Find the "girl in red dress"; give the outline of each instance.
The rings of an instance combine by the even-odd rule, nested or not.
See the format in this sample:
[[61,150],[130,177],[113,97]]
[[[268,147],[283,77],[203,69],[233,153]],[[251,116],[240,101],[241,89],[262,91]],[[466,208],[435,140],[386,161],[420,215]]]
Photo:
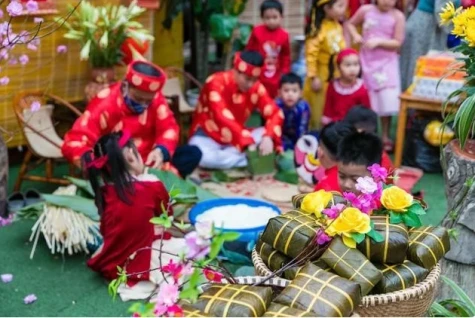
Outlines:
[[[118,274],[118,267],[125,268],[128,275],[127,286],[120,286],[119,291],[123,300],[143,298],[147,297],[154,287],[162,281],[163,277],[156,277],[159,271],[149,272],[151,268],[159,267],[159,259],[151,249],[156,241],[165,240],[164,248],[177,251],[178,245],[184,246],[184,239],[175,239],[168,233],[150,223],[151,219],[164,213],[173,213],[168,207],[169,195],[163,183],[155,176],[146,173],[144,162],[128,132],[119,132],[105,135],[100,138],[92,151],[85,153],[83,157],[83,163],[95,194],[95,199],[101,218],[100,230],[103,237],[103,243],[86,264],[109,280],[117,278]],[[170,259],[164,259],[170,255],[162,255],[162,261],[165,265]],[[133,289],[136,284],[138,288]]]
[[370,109],[369,95],[363,81],[360,77],[361,69],[358,53],[356,50],[350,48],[342,50],[338,55],[336,62],[341,74],[340,78],[331,81],[328,87],[322,120],[322,124],[326,125],[332,122],[338,121],[343,119],[351,108],[357,105],[362,105]]

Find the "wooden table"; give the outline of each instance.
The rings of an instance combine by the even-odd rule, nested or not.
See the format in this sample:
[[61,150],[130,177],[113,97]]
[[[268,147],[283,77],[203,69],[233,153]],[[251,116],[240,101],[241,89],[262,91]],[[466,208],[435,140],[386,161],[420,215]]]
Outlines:
[[[401,104],[398,118],[397,131],[396,141],[395,148],[395,160],[394,164],[396,168],[400,167],[402,162],[402,158],[404,146],[406,128],[407,118],[407,114],[408,110],[418,110],[442,113],[443,101],[437,100],[426,99],[418,97],[404,93],[400,95]],[[448,107],[447,111],[452,111],[455,109],[452,107]]]

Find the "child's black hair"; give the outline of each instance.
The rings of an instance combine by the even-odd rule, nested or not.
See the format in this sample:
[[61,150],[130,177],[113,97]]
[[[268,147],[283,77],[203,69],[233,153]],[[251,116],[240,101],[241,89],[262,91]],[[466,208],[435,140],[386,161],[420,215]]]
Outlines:
[[325,13],[324,8],[327,6],[332,7],[338,0],[331,0],[321,5],[317,5],[320,0],[313,0],[310,12],[310,22],[306,26],[305,33],[307,37],[312,37],[317,36],[318,32],[320,31],[321,25],[325,17]]
[[283,75],[282,76],[279,83],[279,88],[280,88],[285,84],[298,84],[301,90],[303,86],[303,85],[301,77],[297,75],[294,73],[291,72]]
[[[132,187],[133,178],[128,169],[128,165],[119,145],[119,140],[122,136],[122,132],[106,134],[100,138],[95,145],[93,150],[85,153],[82,157],[82,162],[84,169],[86,178],[90,181],[93,190],[95,194],[95,199],[100,215],[104,210],[104,200],[101,189],[102,184],[111,184],[115,187],[118,197],[127,204],[130,204],[129,196],[133,194],[133,185]],[[99,158],[107,155],[107,161],[102,168],[97,168],[92,166],[88,166],[95,158]],[[136,157],[140,156],[131,138],[125,146],[134,149]]]
[[343,120],[344,121],[355,128],[357,130],[362,130],[368,133],[376,133],[378,125],[378,117],[376,113],[372,109],[368,108],[370,105],[357,105],[350,108],[350,109]]
[[338,149],[337,160],[343,164],[348,165],[348,164],[361,165],[368,167],[374,164],[380,164],[382,159],[383,145],[381,139],[375,134],[363,132],[355,132],[355,133],[345,136],[338,145]]
[[341,121],[337,122],[334,122],[327,125],[321,130],[319,137],[319,141],[329,153],[330,157],[333,159],[337,158],[338,149],[338,145],[341,140],[346,136],[351,134],[355,132],[354,128]]
[[254,66],[261,67],[263,66],[264,62],[264,60],[262,56],[259,52],[255,51],[242,51],[241,54],[241,59],[247,63],[248,63]]
[[266,0],[261,4],[260,9],[261,19],[264,15],[265,11],[272,9],[274,9],[278,11],[282,16],[283,14],[283,6],[281,2],[277,0]]

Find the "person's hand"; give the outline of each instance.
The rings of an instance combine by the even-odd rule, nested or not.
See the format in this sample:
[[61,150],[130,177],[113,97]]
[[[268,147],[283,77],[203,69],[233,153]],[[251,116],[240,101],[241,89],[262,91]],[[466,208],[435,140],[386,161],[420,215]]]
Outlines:
[[159,169],[162,167],[163,163],[163,154],[161,150],[162,149],[157,148],[152,151],[149,154],[145,163],[145,165],[150,167],[151,168],[155,169]]
[[353,33],[352,38],[353,44],[359,44],[363,43],[363,37],[358,33],[354,34]]
[[368,48],[369,49],[373,49],[377,48],[380,44],[382,42],[378,39],[370,39],[364,43],[364,47]]
[[262,139],[261,143],[259,145],[259,151],[261,156],[265,156],[270,154],[273,152],[274,148],[274,144],[272,138],[268,136],[264,136]]
[[315,77],[312,81],[312,82],[311,86],[314,91],[317,92],[322,88],[322,84],[320,79],[317,77]]

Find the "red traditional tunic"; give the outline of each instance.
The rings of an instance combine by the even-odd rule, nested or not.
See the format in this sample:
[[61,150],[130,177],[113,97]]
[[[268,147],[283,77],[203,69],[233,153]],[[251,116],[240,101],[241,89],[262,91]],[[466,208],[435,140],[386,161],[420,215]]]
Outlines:
[[289,36],[288,32],[281,28],[273,30],[268,29],[265,25],[259,25],[254,27],[246,47],[247,50],[258,51],[264,58],[265,63],[260,78],[261,82],[267,90],[270,96],[274,99],[277,95],[279,86],[279,82],[282,75],[290,72],[290,66],[291,62]]
[[362,79],[357,79],[355,85],[351,87],[342,86],[338,79],[329,83],[326,98],[323,115],[331,122],[342,120],[351,108],[357,105],[361,105],[370,108],[370,102],[367,90]]
[[211,138],[215,141],[221,144],[234,146],[241,151],[250,145],[255,143],[250,131],[244,126],[253,110],[257,108],[264,118],[266,122],[264,136],[268,136],[272,138],[277,149],[281,148],[282,125],[284,116],[282,112],[268,95],[263,85],[258,82],[246,93],[240,92],[234,78],[233,70],[217,73],[209,77],[200,93],[199,102],[193,118],[190,134],[191,136],[200,128]]
[[336,191],[341,193],[341,190],[338,179],[338,168],[339,167],[335,166],[333,167],[325,170],[325,176],[317,183],[315,187],[315,191],[321,190],[330,191]]
[[[87,263],[90,268],[100,273],[106,278],[110,280],[117,278],[117,266],[123,267],[127,259],[139,249],[151,247],[154,241],[159,238],[154,234],[154,226],[149,220],[162,214],[161,205],[167,206],[169,196],[161,181],[137,181],[133,183],[135,192],[129,198],[131,204],[127,204],[120,199],[112,185],[103,186],[103,193],[105,201],[105,207],[101,219],[100,229],[104,242],[102,246]],[[136,254],[128,264],[126,269],[128,273],[135,273],[147,271],[151,268],[151,249],[145,249]],[[149,272],[138,276],[129,277],[128,281],[129,285],[141,280],[149,280]],[[169,239],[170,235],[166,232],[164,239]]]
[[125,129],[129,130],[136,146],[144,161],[150,152],[157,146],[162,146],[167,149],[171,157],[178,143],[179,129],[172,112],[168,106],[166,100],[162,94],[158,93],[148,108],[140,115],[133,113],[131,109],[126,106],[120,87],[122,83],[118,83],[99,92],[96,98],[91,101],[82,116],[78,118],[71,129],[65,136],[62,148],[62,152],[66,159],[71,162],[77,161],[87,151],[92,149],[99,138],[103,135],[113,132]]

